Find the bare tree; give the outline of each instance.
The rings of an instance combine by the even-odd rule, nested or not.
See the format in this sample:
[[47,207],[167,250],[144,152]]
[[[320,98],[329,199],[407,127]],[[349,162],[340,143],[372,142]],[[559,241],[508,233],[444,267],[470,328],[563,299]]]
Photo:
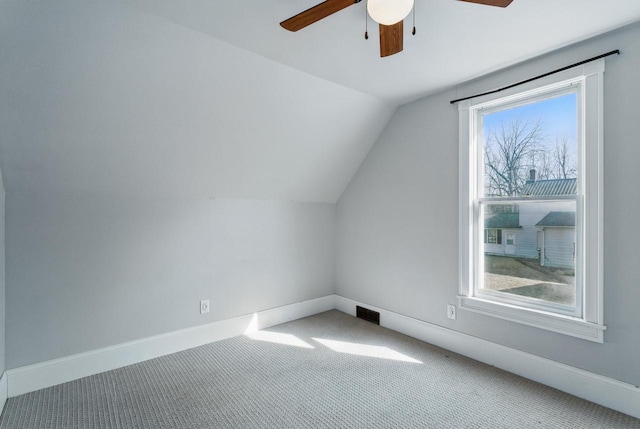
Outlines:
[[564,136],[559,138],[557,136],[555,143],[555,148],[553,154],[555,167],[554,172],[555,178],[562,179],[572,178],[576,177],[577,167],[569,145],[568,137]]
[[529,162],[530,168],[536,170],[536,180],[544,180],[556,178],[554,167],[555,164],[553,156],[548,152],[549,151],[541,149],[532,152]]
[[556,137],[554,147],[544,138],[542,121],[520,120],[514,120],[509,122],[502,123],[494,129],[488,130],[484,147],[484,168],[486,196],[519,196],[529,177],[530,169],[536,169],[536,180],[576,178],[577,171],[575,153],[571,147],[569,137],[565,136]]
[[503,123],[496,129],[489,131],[485,144],[485,183],[487,196],[518,196],[529,176],[529,170],[538,166],[536,160],[544,159],[545,165],[548,164],[548,159],[542,148],[543,138],[541,121],[515,120],[507,123]]

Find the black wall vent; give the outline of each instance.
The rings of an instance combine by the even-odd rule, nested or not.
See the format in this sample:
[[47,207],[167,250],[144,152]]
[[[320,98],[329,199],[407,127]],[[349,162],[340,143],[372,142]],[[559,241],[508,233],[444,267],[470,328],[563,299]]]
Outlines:
[[356,315],[357,317],[375,324],[380,325],[380,313],[360,306],[356,306]]

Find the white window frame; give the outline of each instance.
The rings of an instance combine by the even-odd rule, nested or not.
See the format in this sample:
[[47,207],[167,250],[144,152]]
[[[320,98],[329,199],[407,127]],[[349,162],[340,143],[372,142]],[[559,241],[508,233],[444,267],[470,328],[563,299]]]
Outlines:
[[[459,172],[460,176],[459,189],[459,232],[459,278],[458,305],[463,309],[519,323],[600,343],[604,341],[603,288],[602,250],[603,210],[603,90],[604,58],[498,93],[459,102]],[[550,91],[563,89],[570,85],[578,85],[578,103],[583,107],[579,110],[578,125],[583,141],[578,154],[578,196],[576,200],[576,240],[582,240],[581,252],[576,255],[576,279],[577,295],[582,294],[581,308],[573,314],[541,308],[519,303],[517,299],[493,299],[485,294],[479,297],[474,288],[478,270],[478,241],[482,239],[484,226],[479,224],[478,181],[478,141],[476,121],[479,109],[515,103],[524,98],[531,100],[537,95],[546,96]]]

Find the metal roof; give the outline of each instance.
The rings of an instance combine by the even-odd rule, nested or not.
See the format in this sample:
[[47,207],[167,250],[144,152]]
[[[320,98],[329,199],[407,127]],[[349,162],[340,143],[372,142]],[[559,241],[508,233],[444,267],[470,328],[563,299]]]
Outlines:
[[575,227],[575,212],[550,212],[542,219],[535,225],[538,227]]
[[576,195],[577,183],[577,179],[573,178],[568,179],[553,179],[545,180],[527,181],[525,184],[521,193],[522,196],[549,196],[572,195]]
[[519,213],[498,213],[493,215],[492,215],[485,218],[485,228],[521,228],[519,221]]

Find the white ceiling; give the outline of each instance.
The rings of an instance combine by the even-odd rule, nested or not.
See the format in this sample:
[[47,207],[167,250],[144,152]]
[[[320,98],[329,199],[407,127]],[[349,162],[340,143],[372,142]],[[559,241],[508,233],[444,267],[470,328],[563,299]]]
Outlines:
[[79,0],[33,1],[0,0],[0,164],[7,193],[59,192],[142,196],[250,198],[335,203],[400,104],[502,67],[640,19],[640,0],[516,0],[507,10],[448,0],[417,0],[418,35],[405,37],[405,51],[389,58],[379,59],[376,27],[370,24],[370,40],[363,40],[365,1],[293,34],[278,26],[280,21],[315,4],[314,0]]
[[481,75],[625,25],[640,20],[640,0],[516,0],[506,9],[473,4],[454,0],[416,0],[416,36],[411,35],[411,15],[405,21],[404,52],[383,59],[379,58],[377,25],[369,21],[370,40],[364,40],[365,0],[295,33],[288,32],[279,26],[279,22],[320,2],[320,0],[180,0],[118,0],[278,62],[330,81],[395,103],[402,104]]

